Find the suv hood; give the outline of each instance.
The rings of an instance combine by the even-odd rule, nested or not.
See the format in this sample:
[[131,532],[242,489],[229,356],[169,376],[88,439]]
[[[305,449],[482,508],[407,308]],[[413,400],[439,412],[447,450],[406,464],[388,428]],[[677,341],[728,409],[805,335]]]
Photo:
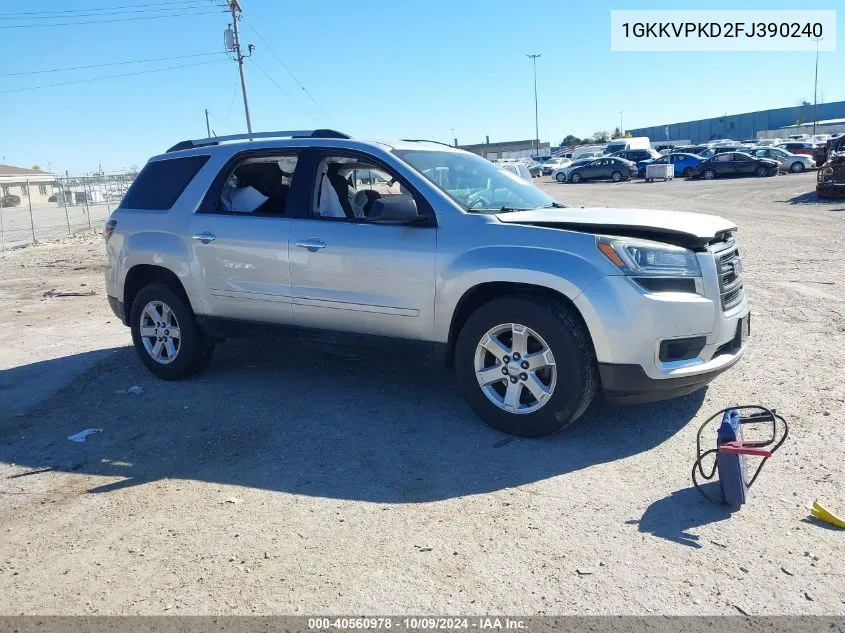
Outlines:
[[588,233],[623,236],[654,240],[694,249],[701,249],[711,243],[722,241],[737,228],[734,223],[718,216],[695,213],[644,209],[600,208],[556,208],[509,212],[495,215],[498,220],[505,223],[537,226]]

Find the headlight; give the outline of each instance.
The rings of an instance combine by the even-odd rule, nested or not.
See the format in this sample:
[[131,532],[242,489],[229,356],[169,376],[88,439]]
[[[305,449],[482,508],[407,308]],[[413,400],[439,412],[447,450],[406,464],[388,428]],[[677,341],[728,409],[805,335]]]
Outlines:
[[643,277],[644,276],[701,277],[701,271],[695,254],[690,250],[680,247],[641,239],[598,236],[597,241],[597,248],[626,275]]

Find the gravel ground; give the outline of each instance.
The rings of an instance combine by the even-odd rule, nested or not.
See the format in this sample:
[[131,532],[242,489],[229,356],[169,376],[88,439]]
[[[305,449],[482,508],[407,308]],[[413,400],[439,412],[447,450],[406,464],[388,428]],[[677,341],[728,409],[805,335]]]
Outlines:
[[[89,233],[0,255],[0,400],[0,614],[320,613],[705,614],[845,614],[843,532],[808,519],[807,505],[816,497],[845,515],[843,415],[845,411],[845,267],[845,203],[813,203],[814,173],[773,178],[699,182],[539,185],[568,205],[651,207],[719,213],[738,222],[754,319],[747,357],[704,391],[670,402],[619,409],[598,405],[562,434],[539,440],[512,439],[483,427],[457,395],[451,372],[367,351],[243,342],[222,344],[208,373],[189,382],[165,383],[146,373],[129,347],[129,333],[108,310],[102,285],[103,249],[98,237]],[[762,403],[778,409],[792,424],[790,440],[765,468],[745,508],[732,514],[699,498],[689,480],[697,426],[714,411],[735,403]],[[104,429],[83,444],[68,442],[68,435],[89,427]],[[92,296],[43,296],[50,291],[95,292]],[[120,393],[137,384],[143,394]]]

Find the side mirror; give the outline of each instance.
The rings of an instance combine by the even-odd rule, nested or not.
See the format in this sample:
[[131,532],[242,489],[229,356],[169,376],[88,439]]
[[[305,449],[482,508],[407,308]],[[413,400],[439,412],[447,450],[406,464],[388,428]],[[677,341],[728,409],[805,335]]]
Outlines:
[[385,196],[377,199],[372,202],[368,218],[368,222],[388,224],[410,224],[418,221],[422,219],[418,212],[416,204],[412,196],[401,194],[402,195]]

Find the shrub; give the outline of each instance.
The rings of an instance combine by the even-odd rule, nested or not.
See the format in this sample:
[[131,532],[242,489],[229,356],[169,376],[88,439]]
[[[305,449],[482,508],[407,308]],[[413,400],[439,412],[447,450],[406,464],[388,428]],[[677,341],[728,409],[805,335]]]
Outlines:
[[18,195],[9,194],[0,198],[0,202],[3,207],[11,207],[20,205],[21,199]]

